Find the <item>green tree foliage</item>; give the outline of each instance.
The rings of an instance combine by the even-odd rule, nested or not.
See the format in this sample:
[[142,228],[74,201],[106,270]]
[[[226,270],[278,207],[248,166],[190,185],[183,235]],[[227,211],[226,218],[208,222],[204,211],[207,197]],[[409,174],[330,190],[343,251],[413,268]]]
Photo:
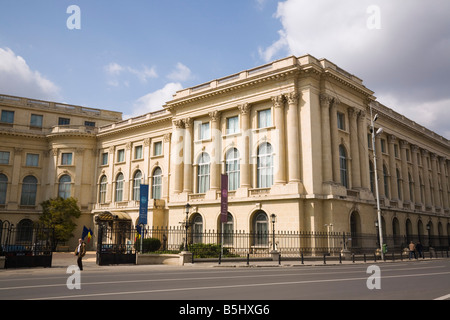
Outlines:
[[59,197],[55,199],[50,199],[41,203],[43,210],[43,212],[39,220],[40,222],[45,224],[49,227],[54,228],[55,232],[55,241],[56,243],[68,241],[73,236],[73,232],[77,226],[72,219],[79,218],[81,214],[81,211],[78,206],[76,199],[72,198],[63,199]]

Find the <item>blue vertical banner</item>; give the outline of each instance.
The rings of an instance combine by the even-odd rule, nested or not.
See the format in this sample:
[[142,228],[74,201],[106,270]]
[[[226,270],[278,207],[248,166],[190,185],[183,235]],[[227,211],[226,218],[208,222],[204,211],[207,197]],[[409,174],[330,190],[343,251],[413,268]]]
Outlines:
[[227,221],[228,207],[228,175],[222,173],[221,178],[221,221],[222,223],[226,223]]
[[146,225],[147,223],[148,203],[149,185],[141,184],[140,187],[140,199],[139,218],[139,224],[142,224]]

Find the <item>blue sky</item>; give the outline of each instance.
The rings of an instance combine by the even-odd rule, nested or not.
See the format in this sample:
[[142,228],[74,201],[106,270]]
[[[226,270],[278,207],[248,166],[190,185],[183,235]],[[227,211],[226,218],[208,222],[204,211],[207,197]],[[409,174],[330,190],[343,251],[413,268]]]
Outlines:
[[[227,1],[209,0],[40,0],[0,0],[0,93],[120,111],[126,116],[132,116],[159,109],[176,90],[199,84],[263,64],[290,55],[312,54],[318,58],[326,58],[362,79],[367,87],[374,91],[380,102],[450,139],[450,131],[448,111],[450,107],[450,28],[450,0],[318,0],[313,2],[305,0],[231,0]],[[69,30],[66,23],[71,14],[66,12],[70,4],[80,7],[81,30]],[[376,28],[369,27],[368,20],[378,18]],[[378,14],[370,9],[374,4]]]

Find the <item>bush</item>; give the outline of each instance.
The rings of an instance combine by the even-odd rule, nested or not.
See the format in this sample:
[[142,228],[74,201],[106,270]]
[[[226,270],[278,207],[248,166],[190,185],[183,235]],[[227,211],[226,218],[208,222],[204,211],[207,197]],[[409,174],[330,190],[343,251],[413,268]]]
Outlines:
[[[190,251],[194,254],[194,258],[218,258],[220,254],[221,250],[221,245],[217,244],[208,244],[196,243],[198,244],[193,244],[189,245],[189,251]],[[223,248],[223,257],[235,257],[236,255],[231,254],[228,249],[229,248]]]
[[[161,241],[159,239],[155,238],[146,238],[148,239],[144,239],[142,243],[142,250],[143,253],[150,252],[154,252],[160,249],[161,245]],[[139,251],[141,250],[141,239],[140,239],[135,242],[135,248],[138,252]]]

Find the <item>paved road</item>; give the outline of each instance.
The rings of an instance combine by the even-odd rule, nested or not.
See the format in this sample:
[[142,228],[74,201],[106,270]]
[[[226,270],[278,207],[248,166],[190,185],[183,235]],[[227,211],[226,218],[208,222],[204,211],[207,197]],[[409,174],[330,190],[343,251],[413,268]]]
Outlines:
[[[255,267],[236,267],[199,264],[181,267],[163,266],[116,266],[100,267],[88,263],[76,282],[76,273],[67,273],[67,266],[61,265],[48,269],[21,269],[0,271],[0,299],[41,299],[48,300],[59,299],[111,300],[115,299],[184,300],[251,300],[255,302],[271,300],[321,300],[386,299],[390,300],[423,299],[427,300],[442,299],[450,300],[450,259],[445,259],[424,260],[374,264],[370,263],[331,265],[299,265],[281,266],[271,265]],[[69,281],[70,286],[80,285],[80,289],[75,288],[70,290],[67,285],[69,277],[73,277]],[[368,266],[377,266],[368,272]],[[370,291],[368,284],[374,288]]]

